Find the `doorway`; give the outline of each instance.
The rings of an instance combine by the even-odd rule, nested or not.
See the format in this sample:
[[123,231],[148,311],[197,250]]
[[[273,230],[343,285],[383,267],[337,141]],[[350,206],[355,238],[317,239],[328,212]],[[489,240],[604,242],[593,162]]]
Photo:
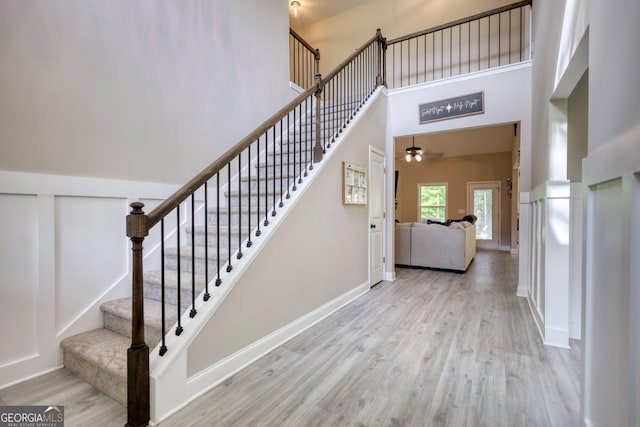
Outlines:
[[385,204],[385,167],[384,169],[385,156],[383,152],[379,151],[370,146],[369,161],[369,236],[369,282],[371,287],[384,280],[384,267],[386,259],[384,247],[385,225],[385,214],[384,210]]
[[476,244],[478,249],[498,250],[500,246],[500,219],[501,199],[500,201],[501,188],[500,181],[489,181],[487,182],[469,182],[467,194],[468,196],[468,212],[472,212],[477,217],[476,226]]

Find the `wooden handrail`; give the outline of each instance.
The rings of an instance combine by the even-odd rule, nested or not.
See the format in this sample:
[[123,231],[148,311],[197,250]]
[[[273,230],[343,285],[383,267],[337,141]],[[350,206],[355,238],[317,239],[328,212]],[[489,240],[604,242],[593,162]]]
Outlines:
[[150,229],[168,214],[218,172],[267,131],[277,123],[305,99],[314,94],[319,84],[315,84],[297,97],[281,109],[270,118],[226,152],[183,186],[175,193],[159,205],[147,215],[148,221],[146,226]]
[[317,50],[314,48],[306,41],[296,32],[291,28],[290,29],[290,34],[308,50],[315,55],[317,54]]
[[484,12],[465,18],[453,21],[414,33],[393,39],[387,42],[388,45],[398,43],[448,28],[467,23],[490,16],[532,4],[532,0],[525,0]]

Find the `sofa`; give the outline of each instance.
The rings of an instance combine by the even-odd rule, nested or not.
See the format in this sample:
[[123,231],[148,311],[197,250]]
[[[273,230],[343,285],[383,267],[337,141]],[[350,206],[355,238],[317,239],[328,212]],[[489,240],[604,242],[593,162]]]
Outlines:
[[424,267],[465,272],[476,253],[476,225],[466,221],[454,221],[446,224],[434,223],[429,224],[415,223],[397,223],[395,229],[395,264],[401,266]]

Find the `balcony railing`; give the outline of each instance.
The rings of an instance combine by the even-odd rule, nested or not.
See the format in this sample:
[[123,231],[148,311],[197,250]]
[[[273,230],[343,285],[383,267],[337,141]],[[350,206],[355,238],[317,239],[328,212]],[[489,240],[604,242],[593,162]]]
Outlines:
[[524,61],[530,60],[530,24],[531,0],[526,0],[469,17],[388,41],[388,51],[386,59],[387,73],[387,88],[393,89],[437,80]]

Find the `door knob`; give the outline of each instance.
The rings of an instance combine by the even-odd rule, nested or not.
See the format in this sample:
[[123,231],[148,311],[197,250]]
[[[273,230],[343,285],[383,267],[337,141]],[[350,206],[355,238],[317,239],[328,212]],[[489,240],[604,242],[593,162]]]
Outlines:
[[371,229],[375,229],[376,227],[376,225],[375,224],[371,224],[370,227]]

